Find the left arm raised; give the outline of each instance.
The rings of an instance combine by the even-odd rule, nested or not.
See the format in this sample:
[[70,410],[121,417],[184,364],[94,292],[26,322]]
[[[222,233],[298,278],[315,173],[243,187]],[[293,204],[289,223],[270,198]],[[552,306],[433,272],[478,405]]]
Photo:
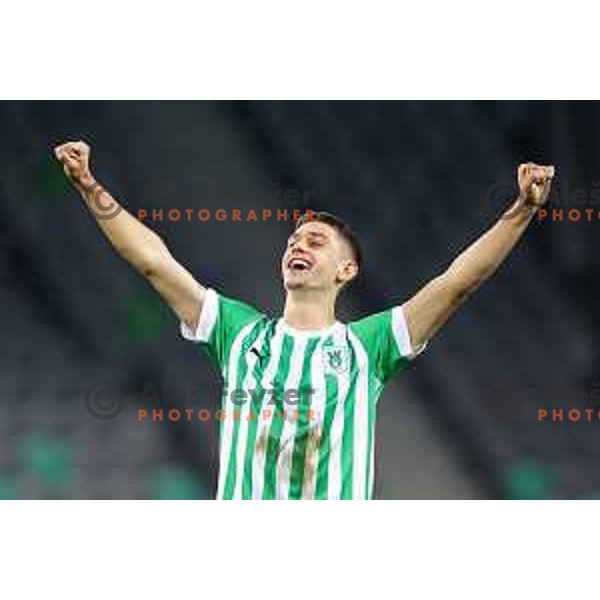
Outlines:
[[518,170],[518,180],[521,196],[496,224],[458,256],[445,272],[428,283],[403,305],[413,348],[417,349],[430,339],[472,292],[494,273],[514,247],[525,231],[539,207],[546,201],[554,173],[554,167],[546,167],[530,163],[521,165]]

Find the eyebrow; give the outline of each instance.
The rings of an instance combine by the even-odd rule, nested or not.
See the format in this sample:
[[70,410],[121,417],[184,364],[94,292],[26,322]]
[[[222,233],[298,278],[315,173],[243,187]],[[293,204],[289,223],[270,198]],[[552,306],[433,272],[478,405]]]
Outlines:
[[[317,237],[326,238],[328,237],[326,233],[319,231],[309,231],[306,236],[313,237]],[[288,242],[290,242],[296,239],[300,236],[299,235],[298,233],[294,233],[288,238]]]

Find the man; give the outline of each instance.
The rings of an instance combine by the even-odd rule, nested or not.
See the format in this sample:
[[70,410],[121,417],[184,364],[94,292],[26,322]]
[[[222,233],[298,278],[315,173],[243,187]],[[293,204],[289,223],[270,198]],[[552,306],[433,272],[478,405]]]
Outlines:
[[[428,341],[466,299],[507,257],[548,195],[555,168],[530,164],[521,165],[518,170],[519,196],[509,213],[455,259],[446,271],[426,285],[406,303],[345,325],[335,319],[335,306],[339,292],[356,277],[361,268],[361,250],[353,233],[340,219],[326,213],[316,213],[311,220],[300,220],[288,241],[281,265],[286,301],[282,318],[273,320],[248,305],[204,287],[173,258],[159,236],[126,211],[94,180],[89,168],[89,147],[81,141],[59,145],[54,151],[65,172],[86,201],[99,226],[118,253],[149,281],[180,319],[183,337],[201,343],[221,370],[228,392],[222,410],[218,499],[370,499],[373,490],[375,413],[377,401],[386,382],[422,351]],[[265,390],[274,388],[280,393],[267,395]]]

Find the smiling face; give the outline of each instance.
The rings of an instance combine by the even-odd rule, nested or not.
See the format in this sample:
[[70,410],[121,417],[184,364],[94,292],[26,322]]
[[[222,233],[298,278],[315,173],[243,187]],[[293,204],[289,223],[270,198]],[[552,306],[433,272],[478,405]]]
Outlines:
[[322,290],[333,290],[338,289],[355,277],[358,271],[358,267],[349,244],[335,228],[323,222],[314,221],[305,223],[295,230],[289,238],[286,250],[282,260],[282,272],[285,290],[307,289]]

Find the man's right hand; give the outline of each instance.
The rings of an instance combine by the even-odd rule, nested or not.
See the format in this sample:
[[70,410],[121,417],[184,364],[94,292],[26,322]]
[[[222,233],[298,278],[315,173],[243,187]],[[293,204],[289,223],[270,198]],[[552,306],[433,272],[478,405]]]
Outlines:
[[89,166],[90,147],[82,141],[64,143],[54,148],[54,153],[59,162],[63,165],[64,171],[66,175],[78,189],[83,190],[87,189],[94,183],[94,179],[90,171]]

